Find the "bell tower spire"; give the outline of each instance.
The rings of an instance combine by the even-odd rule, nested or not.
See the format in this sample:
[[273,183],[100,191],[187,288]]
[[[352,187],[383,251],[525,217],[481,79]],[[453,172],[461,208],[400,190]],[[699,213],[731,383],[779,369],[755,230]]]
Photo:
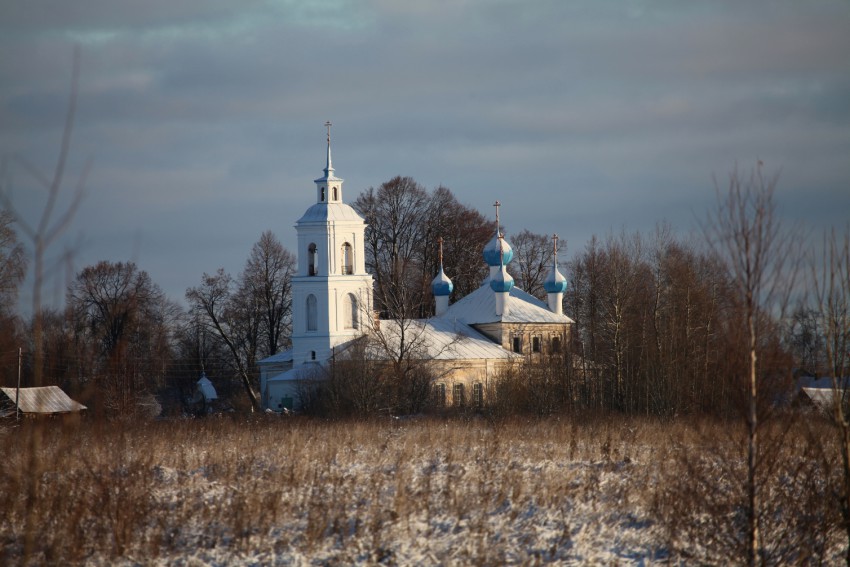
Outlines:
[[330,135],[332,123],[327,120],[324,125],[327,130],[327,136],[326,165],[323,170],[324,176],[315,180],[317,193],[317,203],[342,203],[342,189],[343,179],[336,177],[332,163],[331,144],[331,135]]
[[333,176],[334,169],[332,165],[331,146],[331,142],[330,131],[332,124],[330,121],[326,121],[324,125],[327,129],[327,151],[326,166],[324,169],[325,177]]

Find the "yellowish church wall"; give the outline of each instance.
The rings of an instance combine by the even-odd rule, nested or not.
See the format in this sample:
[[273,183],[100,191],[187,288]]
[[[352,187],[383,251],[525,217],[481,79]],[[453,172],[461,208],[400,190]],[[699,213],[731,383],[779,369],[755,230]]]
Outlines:
[[[555,350],[562,349],[569,342],[570,334],[570,324],[504,323],[490,323],[486,324],[475,325],[475,328],[502,346],[504,349],[526,355],[543,354],[550,354]],[[514,338],[520,338],[519,351],[515,350]],[[556,336],[560,342],[560,346],[553,349]],[[534,337],[539,338],[539,344],[536,351]]]

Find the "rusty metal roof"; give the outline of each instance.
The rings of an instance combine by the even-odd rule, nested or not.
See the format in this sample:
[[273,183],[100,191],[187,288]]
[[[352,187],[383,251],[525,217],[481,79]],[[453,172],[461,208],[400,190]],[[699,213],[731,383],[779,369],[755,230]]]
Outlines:
[[[66,413],[88,409],[83,405],[73,400],[58,386],[20,388],[18,396],[18,402],[21,412],[41,414]],[[5,387],[0,389],[14,405],[16,398],[16,388]]]

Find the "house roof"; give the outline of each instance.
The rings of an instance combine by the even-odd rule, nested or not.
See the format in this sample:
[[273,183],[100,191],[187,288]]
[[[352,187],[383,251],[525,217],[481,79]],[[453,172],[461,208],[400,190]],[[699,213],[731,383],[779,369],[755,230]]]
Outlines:
[[[818,407],[825,410],[830,410],[833,406],[834,396],[841,398],[845,397],[850,389],[850,377],[839,377],[834,385],[831,377],[825,377],[817,378],[805,376],[799,379],[798,384],[801,393],[807,397],[813,403]],[[838,389],[832,389],[835,384]]]
[[433,319],[454,319],[470,325],[500,322],[509,323],[557,323],[564,324],[573,323],[572,319],[564,315],[556,314],[549,310],[547,305],[543,302],[515,286],[510,290],[503,316],[496,315],[495,293],[491,290],[488,279],[487,283],[449,307],[442,315]]
[[[22,388],[18,391],[18,405],[22,413],[48,414],[76,412],[87,408],[83,405],[73,400],[58,386]],[[0,388],[14,405],[16,398],[16,388],[5,388]]]

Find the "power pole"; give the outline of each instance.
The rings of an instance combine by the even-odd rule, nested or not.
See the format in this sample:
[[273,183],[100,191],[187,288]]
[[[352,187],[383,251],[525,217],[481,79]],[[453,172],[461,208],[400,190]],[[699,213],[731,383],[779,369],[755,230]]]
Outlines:
[[16,398],[15,402],[16,408],[16,421],[20,421],[19,397],[21,378],[22,356],[22,349],[23,348],[19,347],[18,368],[18,375],[16,391]]

